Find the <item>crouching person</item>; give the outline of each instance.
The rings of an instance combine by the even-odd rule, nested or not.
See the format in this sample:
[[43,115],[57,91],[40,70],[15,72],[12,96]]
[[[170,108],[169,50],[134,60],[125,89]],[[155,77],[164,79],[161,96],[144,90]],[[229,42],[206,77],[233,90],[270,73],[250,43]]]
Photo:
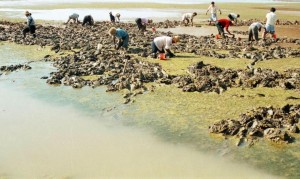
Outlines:
[[[113,28],[110,28],[108,32],[113,38],[114,46],[117,51],[120,47],[126,48],[125,49],[127,50],[128,49],[129,37],[128,33],[124,30],[119,28],[117,30],[115,27],[111,27]],[[118,45],[116,45],[116,39],[117,37],[119,41],[118,40]]]
[[71,16],[70,14],[68,21],[65,23],[67,24],[71,21],[69,20],[73,20],[74,23],[79,23],[78,17],[79,19],[79,14],[75,13],[74,12]]
[[224,29],[225,28],[228,34],[234,36],[229,30],[229,26],[231,26],[234,24],[231,22],[234,22],[227,19],[221,19],[216,22],[216,26],[218,30],[219,34],[220,35],[224,38],[225,38],[225,34]]
[[139,31],[143,31],[142,32],[146,30],[146,25],[149,24],[150,24],[154,21],[152,19],[142,18],[137,18],[135,21],[138,27]]
[[83,20],[82,26],[85,26],[83,25],[88,24],[92,26],[93,24],[94,26],[94,20],[92,16],[90,15],[86,15]]
[[248,40],[251,41],[253,40],[253,36],[256,41],[257,41],[259,40],[258,35],[258,34],[264,26],[260,23],[258,22],[254,22],[256,23],[252,23],[249,28],[249,36]]
[[25,15],[27,18],[27,23],[26,21],[27,26],[23,29],[23,38],[25,38],[27,33],[29,32],[33,35],[34,39],[36,36],[35,31],[36,29],[35,22],[32,17],[31,14],[31,12],[30,14],[27,10],[25,13]]
[[152,45],[152,57],[155,58],[157,57],[157,52],[161,53],[165,53],[166,50],[166,56],[170,57],[170,58],[175,56],[175,54],[171,52],[170,47],[171,49],[172,44],[175,43],[179,42],[179,36],[170,37],[168,36],[160,36],[162,37],[157,37],[153,40]]

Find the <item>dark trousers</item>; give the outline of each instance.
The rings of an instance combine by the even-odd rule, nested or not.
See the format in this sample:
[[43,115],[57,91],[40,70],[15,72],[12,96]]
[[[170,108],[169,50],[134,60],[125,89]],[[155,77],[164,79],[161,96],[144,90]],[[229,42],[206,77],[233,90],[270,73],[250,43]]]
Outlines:
[[92,17],[90,16],[85,16],[83,20],[82,26],[83,25],[84,26],[86,24],[93,25]]
[[114,24],[115,20],[115,15],[114,17],[111,13],[110,16],[111,23],[112,21]]
[[224,36],[224,27],[220,24],[222,23],[216,22],[216,26],[220,35]]
[[159,50],[155,44],[153,40],[151,45],[152,47],[152,53],[156,53],[154,54],[158,53],[156,52],[163,53],[165,52],[163,48],[162,51]]
[[135,21],[140,31],[141,30],[145,30],[146,28],[146,26],[142,24],[142,22],[141,18],[137,18]]
[[251,41],[252,41],[254,36],[255,40],[259,40],[258,37],[258,27],[256,26],[254,27],[250,27],[249,29],[248,36],[249,34],[248,40]]
[[32,26],[27,26],[27,27],[23,29],[23,33],[24,37],[26,37],[26,33],[31,32],[29,33],[33,34],[33,37],[37,36],[35,34],[36,27],[34,25]]

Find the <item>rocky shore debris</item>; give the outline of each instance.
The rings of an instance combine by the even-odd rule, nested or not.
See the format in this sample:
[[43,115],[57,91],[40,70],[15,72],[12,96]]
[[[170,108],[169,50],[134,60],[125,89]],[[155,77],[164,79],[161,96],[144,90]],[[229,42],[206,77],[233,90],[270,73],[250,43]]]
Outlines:
[[0,71],[5,72],[12,72],[18,70],[29,70],[33,67],[28,66],[30,65],[24,64],[19,64],[15,65],[3,66],[0,67]]
[[264,138],[272,142],[279,143],[290,143],[294,141],[293,133],[294,134],[299,132],[300,108],[300,104],[296,105],[291,105],[287,104],[281,108],[275,108],[271,106],[267,107],[261,107],[255,108],[245,113],[240,115],[238,119],[224,119],[215,123],[208,128],[210,133],[222,134],[226,136],[234,136],[245,141],[250,141],[254,139],[260,138]]
[[[54,65],[59,70],[51,73],[47,80],[48,84],[58,85],[61,84],[78,88],[85,86],[96,87],[100,85],[107,85],[107,92],[128,89],[131,93],[136,90],[147,90],[144,83],[156,82],[169,85],[174,84],[186,92],[191,92],[195,91],[204,92],[215,92],[219,94],[231,87],[241,87],[254,88],[259,86],[266,87],[281,87],[287,89],[300,89],[300,85],[299,68],[280,73],[270,69],[253,68],[258,61],[277,58],[300,57],[300,50],[287,47],[279,47],[277,43],[299,43],[298,39],[283,38],[279,39],[271,39],[250,43],[246,39],[232,38],[227,38],[219,40],[212,36],[204,36],[198,37],[185,34],[180,34],[181,42],[176,44],[172,48],[176,53],[180,52],[193,53],[197,55],[224,59],[229,58],[244,58],[251,59],[254,61],[246,67],[249,69],[226,69],[204,64],[200,62],[188,68],[188,75],[181,76],[175,75],[168,75],[159,64],[145,61],[136,56],[145,57],[151,56],[151,43],[154,38],[161,35],[174,35],[170,32],[154,32],[148,31],[140,35],[138,29],[135,24],[127,23],[123,23],[119,24],[120,28],[124,28],[128,31],[130,38],[130,48],[126,51],[115,51],[110,37],[106,32],[110,28],[111,24],[107,22],[97,22],[95,26],[87,27],[78,26],[74,24],[70,24],[65,27],[43,26],[37,26],[39,36],[36,39],[29,36],[25,40],[19,30],[24,24],[4,21],[0,21],[1,28],[0,35],[4,40],[26,45],[31,45],[50,46],[53,51],[65,53],[58,58],[53,58],[49,56],[45,56],[46,61],[52,60]],[[181,23],[180,21],[166,21],[153,24],[157,27],[175,27]],[[229,52],[227,53],[219,53],[220,50]],[[83,78],[90,76],[94,78]],[[276,43],[276,48],[272,45]]]
[[172,83],[186,92],[192,92],[196,91],[201,92],[215,92],[219,94],[231,87],[244,87],[248,88],[265,87],[281,87],[285,89],[300,89],[300,69],[292,69],[284,71],[282,74],[276,71],[269,69],[254,68],[250,69],[227,69],[221,68],[214,66],[205,64],[201,61],[191,66],[188,69],[189,75],[173,77]]

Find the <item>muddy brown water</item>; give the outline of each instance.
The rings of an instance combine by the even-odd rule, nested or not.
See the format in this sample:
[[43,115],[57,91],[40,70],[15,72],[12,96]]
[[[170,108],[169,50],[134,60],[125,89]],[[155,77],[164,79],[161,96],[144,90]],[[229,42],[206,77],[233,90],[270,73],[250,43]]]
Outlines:
[[[0,178],[105,178],[109,177],[120,178],[224,178],[278,178],[272,175],[267,174],[244,163],[238,163],[219,156],[214,156],[208,152],[200,151],[188,144],[172,143],[155,136],[150,130],[134,126],[122,126],[122,115],[115,113],[104,115],[101,111],[110,107],[120,105],[121,94],[105,93],[105,88],[92,89],[88,88],[77,90],[67,87],[55,87],[47,85],[40,77],[46,75],[55,69],[49,63],[41,62],[31,63],[33,70],[15,72],[0,76],[0,92],[1,96],[0,107]],[[31,59],[27,53],[37,52],[34,46],[30,49],[5,44],[0,46],[0,65],[5,65],[13,63],[23,63]],[[126,104],[118,107],[127,108]]]

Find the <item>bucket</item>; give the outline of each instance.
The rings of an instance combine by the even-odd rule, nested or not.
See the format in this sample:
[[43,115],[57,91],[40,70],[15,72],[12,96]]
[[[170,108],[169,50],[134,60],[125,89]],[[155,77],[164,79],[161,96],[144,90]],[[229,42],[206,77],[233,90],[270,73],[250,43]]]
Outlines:
[[160,53],[158,56],[159,59],[162,60],[166,60],[166,56],[165,53]]

